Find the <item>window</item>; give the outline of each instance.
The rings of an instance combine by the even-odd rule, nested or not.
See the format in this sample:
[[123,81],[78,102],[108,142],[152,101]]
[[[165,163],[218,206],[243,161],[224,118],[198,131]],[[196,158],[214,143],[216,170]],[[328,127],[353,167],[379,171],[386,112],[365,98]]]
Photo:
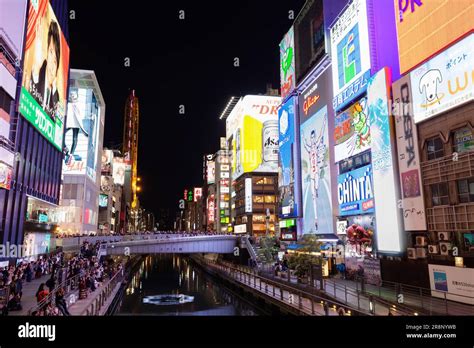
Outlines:
[[259,185],[266,185],[273,184],[273,179],[271,178],[264,177],[262,178],[257,178],[256,184]]
[[429,139],[427,142],[427,156],[428,160],[432,160],[440,158],[444,156],[444,148],[443,143],[440,137],[436,137],[436,138]]
[[460,203],[465,203],[474,202],[474,178],[468,178],[470,179],[459,180],[457,181],[458,193],[458,198]]
[[264,203],[264,197],[262,196],[254,196],[253,198],[253,202],[256,203]]
[[254,214],[252,217],[252,221],[255,223],[265,223],[266,219],[265,221],[265,215]]
[[265,196],[265,203],[275,203],[275,199],[276,200],[275,196]]
[[472,132],[468,127],[465,127],[455,131],[453,135],[453,151],[456,152],[463,152],[470,151],[474,150],[474,138]]
[[3,88],[0,88],[0,108],[4,110],[8,115],[10,111],[10,107],[11,103],[13,100],[6,92]]
[[432,202],[433,206],[444,205],[448,205],[449,203],[448,187],[447,183],[442,183],[440,184],[434,184],[429,187],[431,188]]

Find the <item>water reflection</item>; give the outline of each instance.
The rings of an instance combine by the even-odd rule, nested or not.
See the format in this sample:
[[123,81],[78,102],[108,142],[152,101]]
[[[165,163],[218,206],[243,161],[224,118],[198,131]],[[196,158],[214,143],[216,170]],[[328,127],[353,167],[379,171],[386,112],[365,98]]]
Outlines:
[[[188,258],[177,255],[157,255],[146,257],[130,282],[122,302],[118,315],[150,315],[191,316],[234,315],[238,316],[257,315],[252,307],[238,298],[211,278],[198,267],[195,267]],[[171,296],[182,296],[187,299],[193,298],[193,301],[179,301],[175,303],[169,300],[166,306],[156,305],[164,295]]]

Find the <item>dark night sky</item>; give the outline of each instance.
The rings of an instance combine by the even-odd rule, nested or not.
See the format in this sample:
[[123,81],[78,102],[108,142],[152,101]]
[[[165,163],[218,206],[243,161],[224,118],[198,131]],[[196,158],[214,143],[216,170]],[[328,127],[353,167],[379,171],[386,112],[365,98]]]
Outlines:
[[[217,152],[220,136],[225,136],[225,122],[218,119],[230,96],[264,93],[267,83],[279,88],[279,43],[292,24],[287,14],[292,9],[297,16],[305,0],[280,1],[270,0],[236,1],[173,1],[167,6],[164,1],[139,0],[125,1],[69,0],[69,9],[76,12],[69,25],[71,56],[71,68],[95,70],[106,104],[105,146],[116,146],[122,143],[124,103],[130,89],[135,89],[140,102],[139,163],[139,174],[142,178],[144,190],[140,197],[144,207],[158,214],[158,208],[169,208],[173,213],[184,188],[202,185],[202,155]],[[124,67],[124,57],[130,57],[131,67]],[[185,105],[185,115],[178,114],[180,104]],[[185,10],[185,20],[179,20],[179,10]],[[240,67],[234,67],[234,57],[240,57]]]

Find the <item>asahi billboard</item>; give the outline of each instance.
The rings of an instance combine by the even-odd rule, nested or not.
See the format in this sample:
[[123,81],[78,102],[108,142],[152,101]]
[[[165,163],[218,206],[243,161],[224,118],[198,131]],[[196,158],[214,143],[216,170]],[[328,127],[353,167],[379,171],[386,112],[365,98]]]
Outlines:
[[413,115],[413,101],[411,84],[409,74],[395,82],[392,87],[394,104],[393,110],[393,114],[395,118],[396,134],[400,180],[404,226],[406,231],[419,231],[426,230],[426,218],[423,195],[423,188],[421,180],[420,163],[420,156],[418,147],[417,128]]

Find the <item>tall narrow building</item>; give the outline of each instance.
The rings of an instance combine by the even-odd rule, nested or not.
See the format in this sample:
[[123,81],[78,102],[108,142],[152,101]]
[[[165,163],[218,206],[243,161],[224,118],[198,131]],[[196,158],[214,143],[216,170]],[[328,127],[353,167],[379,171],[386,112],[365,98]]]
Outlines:
[[136,228],[136,212],[139,206],[137,194],[138,168],[137,169],[138,159],[138,146],[139,106],[138,99],[135,93],[135,90],[131,90],[125,105],[123,143],[123,152],[124,158],[127,164],[124,187],[125,203],[126,204],[129,217],[129,227],[133,232]]

